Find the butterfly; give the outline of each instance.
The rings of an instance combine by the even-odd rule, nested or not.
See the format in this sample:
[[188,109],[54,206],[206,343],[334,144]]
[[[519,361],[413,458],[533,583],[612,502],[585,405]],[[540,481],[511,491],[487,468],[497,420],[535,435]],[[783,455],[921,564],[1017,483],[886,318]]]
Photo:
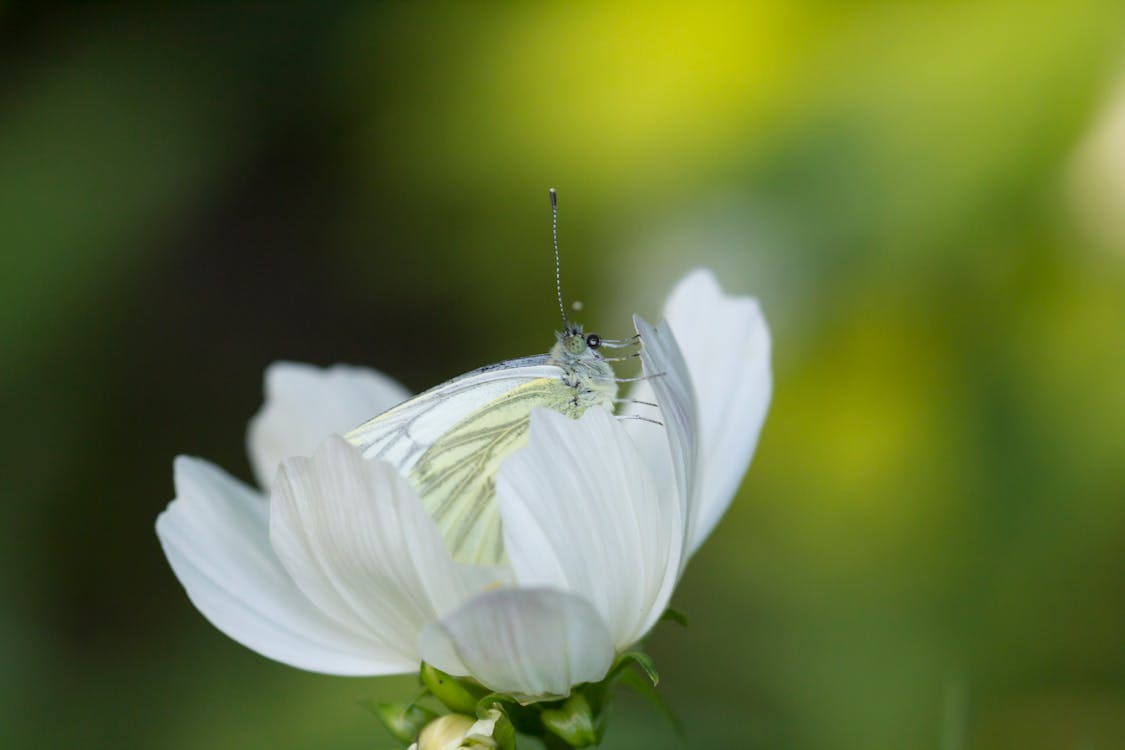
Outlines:
[[528,441],[530,415],[535,408],[549,408],[577,419],[590,408],[614,409],[619,383],[634,378],[617,378],[611,363],[628,357],[603,357],[601,349],[634,346],[640,339],[606,340],[569,321],[562,303],[557,233],[557,195],[550,190],[556,266],[556,284],[563,326],[549,352],[488,365],[440,384],[368,420],[343,436],[369,458],[391,461],[419,493],[426,510],[435,521],[455,560],[469,564],[499,564],[504,558],[500,516],[495,497],[495,477],[503,460]]

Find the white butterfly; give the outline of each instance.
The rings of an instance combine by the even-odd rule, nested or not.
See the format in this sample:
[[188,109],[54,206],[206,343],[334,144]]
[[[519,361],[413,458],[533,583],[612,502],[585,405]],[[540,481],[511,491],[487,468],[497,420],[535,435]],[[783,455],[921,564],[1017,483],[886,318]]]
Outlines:
[[[493,565],[504,559],[499,510],[494,500],[496,474],[503,459],[527,443],[531,410],[542,406],[576,418],[592,407],[614,409],[619,382],[608,359],[599,354],[602,347],[619,348],[635,344],[638,339],[606,340],[568,321],[562,303],[561,287],[557,283],[564,327],[549,353],[504,361],[469,372],[426,391],[374,417],[344,436],[368,457],[391,461],[414,485],[457,561]],[[557,198],[551,189],[553,226],[557,226]],[[555,231],[556,277],[558,283],[558,245]]]

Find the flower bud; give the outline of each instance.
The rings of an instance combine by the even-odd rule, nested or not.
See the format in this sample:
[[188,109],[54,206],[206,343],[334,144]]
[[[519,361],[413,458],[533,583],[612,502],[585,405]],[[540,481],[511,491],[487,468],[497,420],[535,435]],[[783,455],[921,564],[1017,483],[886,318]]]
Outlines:
[[428,724],[422,731],[411,750],[491,750],[498,747],[499,743],[493,736],[497,723],[502,717],[501,712],[494,709],[487,712],[486,718],[478,719],[462,714],[449,714],[441,716]]

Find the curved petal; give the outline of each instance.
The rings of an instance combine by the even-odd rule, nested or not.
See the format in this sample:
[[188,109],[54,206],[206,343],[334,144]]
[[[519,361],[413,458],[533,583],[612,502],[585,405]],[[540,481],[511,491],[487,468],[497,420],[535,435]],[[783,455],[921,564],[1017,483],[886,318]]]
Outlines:
[[268,489],[273,481],[280,461],[291,456],[308,456],[331,434],[345,432],[371,417],[410,397],[408,391],[386,375],[370,369],[341,365],[324,368],[299,363],[275,362],[265,370],[265,402],[249,423],[247,434],[247,450],[259,486]]
[[295,457],[284,460],[274,485],[270,510],[270,537],[274,550],[300,590],[322,610],[359,635],[380,644],[412,668],[417,668],[416,638],[423,625],[449,611],[487,585],[497,583],[497,570],[454,564],[432,519],[426,514],[414,489],[387,462],[365,460],[356,448],[334,435],[310,459]]
[[675,287],[666,304],[665,314],[681,348],[695,387],[700,424],[701,493],[690,540],[690,551],[694,552],[711,532],[731,502],[750,463],[764,423],[772,393],[771,342],[769,330],[757,300],[750,297],[724,295],[712,272],[700,269],[689,274]]
[[497,589],[480,595],[441,621],[432,623],[423,630],[419,643],[423,659],[439,669],[454,675],[470,675],[492,690],[509,694],[524,702],[567,696],[574,685],[602,680],[614,660],[614,651],[607,628],[591,605],[580,597],[555,589]]
[[[672,487],[660,493],[646,464],[622,426],[604,409],[591,409],[577,421],[553,410],[538,409],[532,414],[529,443],[506,460],[497,476],[497,499],[502,519],[505,548],[518,581],[523,586],[548,586],[577,594],[591,602],[609,628],[615,647],[620,651],[637,642],[658,619],[666,607],[678,577],[684,539],[682,508]],[[663,432],[658,426],[647,424],[652,432]]]
[[412,664],[378,649],[378,645],[345,629],[322,613],[299,591],[272,550],[268,537],[268,508],[266,499],[205,461],[181,456],[174,463],[176,498],[157,519],[156,530],[166,556],[193,604],[212,624],[234,640],[270,658],[302,669],[339,675],[371,675],[393,673],[412,668]]
[[[732,501],[754,452],[764,422],[772,392],[769,331],[756,298],[725,295],[710,271],[699,269],[687,275],[677,285],[665,304],[665,317],[682,352],[697,403],[700,468],[698,497],[693,501],[689,539],[689,557],[706,538]],[[666,449],[636,427],[630,429],[643,453],[658,467],[667,461]],[[630,395],[634,399],[651,400],[655,381],[638,383]]]
[[[652,326],[639,316],[634,315],[634,325],[642,341],[641,359],[647,382],[659,405],[665,436],[670,450],[671,464],[685,521],[685,536],[690,540],[698,507],[700,450],[699,439],[699,420],[694,387],[676,339],[666,321],[662,321],[656,326]],[[656,457],[666,462],[669,454],[665,451]]]

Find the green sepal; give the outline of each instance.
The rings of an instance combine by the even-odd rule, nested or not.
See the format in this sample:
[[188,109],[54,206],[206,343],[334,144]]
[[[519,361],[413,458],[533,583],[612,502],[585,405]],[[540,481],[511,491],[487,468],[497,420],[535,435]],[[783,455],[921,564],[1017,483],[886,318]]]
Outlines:
[[581,748],[597,744],[599,737],[593,712],[585,696],[580,692],[575,692],[557,708],[544,709],[539,716],[545,728],[565,741],[570,747]]
[[454,712],[470,715],[476,715],[477,702],[485,691],[470,687],[467,683],[441,671],[423,662],[420,674],[422,683],[437,700]]
[[611,711],[613,701],[611,689],[611,685],[602,686],[596,685],[591,685],[584,688],[584,693],[592,709],[594,720],[594,729],[597,746],[602,743]]
[[395,739],[408,744],[415,741],[423,727],[438,716],[436,712],[413,703],[406,704],[398,703],[383,703],[370,700],[360,701],[360,705],[375,716]]
[[630,651],[623,654],[619,658],[615,667],[611,673],[611,677],[617,677],[622,675],[627,669],[630,663],[636,664],[645,674],[651,682],[654,688],[659,682],[659,675],[656,669],[654,661],[648,655],[641,651]]
[[542,728],[538,720],[538,711],[536,706],[523,706],[512,696],[502,693],[486,693],[476,704],[475,715],[479,718],[486,718],[487,711],[493,708],[500,710],[504,715],[506,720],[513,726],[515,732],[532,734]]
[[515,706],[520,705],[516,699],[507,694],[495,692],[491,692],[484,695],[479,699],[475,709],[479,719],[481,711],[486,711],[494,707],[496,707],[506,711],[506,705]]
[[678,610],[677,610],[668,606],[661,616],[659,622],[668,621],[676,623],[685,629],[689,626],[689,622],[687,616]]
[[686,732],[681,721],[674,711],[657,689],[647,680],[635,672],[627,671],[620,676],[621,682],[624,686],[631,689],[643,698],[659,712],[671,726],[677,737],[682,742],[686,742]]
[[496,710],[500,712],[501,718],[494,726],[492,737],[500,750],[516,750],[516,730],[504,703],[511,703],[518,706],[510,696],[492,693],[479,700],[477,704],[476,715],[478,719],[486,719],[489,711]]

